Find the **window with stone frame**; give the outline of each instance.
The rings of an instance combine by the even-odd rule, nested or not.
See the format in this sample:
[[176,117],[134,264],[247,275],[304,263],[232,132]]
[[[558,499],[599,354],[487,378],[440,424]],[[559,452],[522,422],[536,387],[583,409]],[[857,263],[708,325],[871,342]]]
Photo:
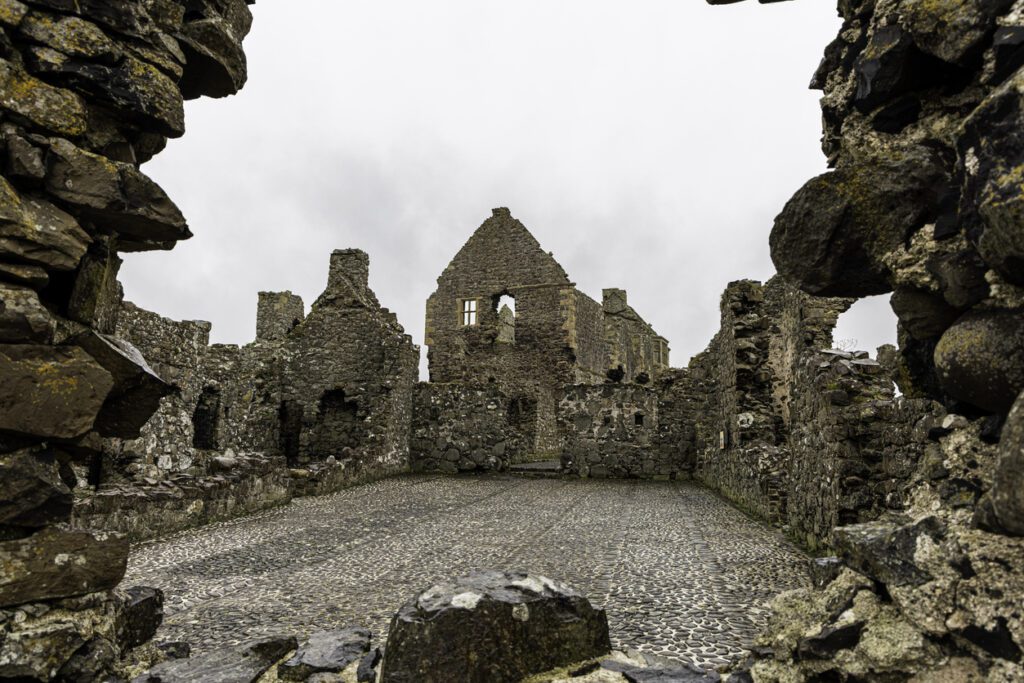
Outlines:
[[477,325],[477,299],[464,299],[461,303],[462,326],[473,326]]

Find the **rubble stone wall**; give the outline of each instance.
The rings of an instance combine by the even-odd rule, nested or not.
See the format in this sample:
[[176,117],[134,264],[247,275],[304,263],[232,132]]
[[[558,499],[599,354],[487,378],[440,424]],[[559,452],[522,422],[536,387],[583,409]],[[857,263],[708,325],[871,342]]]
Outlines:
[[533,449],[536,403],[529,394],[510,398],[492,383],[474,387],[461,383],[441,384],[420,382],[415,388],[412,415],[411,464],[413,471],[452,473],[472,471],[504,471],[512,464],[521,461],[526,453]]
[[[0,503],[0,564],[4,569],[0,603],[0,676],[25,680],[89,680],[111,677],[118,655],[141,643],[121,637],[117,626],[118,600],[111,591],[124,574],[129,544],[117,535],[71,528],[71,488],[95,476],[108,439],[147,441],[141,431],[154,412],[169,429],[191,396],[171,398],[176,389],[153,372],[138,349],[116,337],[122,292],[116,278],[123,252],[169,248],[191,235],[184,217],[164,191],[138,168],[184,132],[184,98],[231,95],[245,83],[246,69],[241,44],[252,23],[246,0],[71,2],[5,0],[0,5]],[[187,357],[204,332],[196,327],[185,334],[183,357],[164,356],[165,369],[183,368],[193,361]],[[137,442],[155,449],[145,456],[180,468],[188,458]]]

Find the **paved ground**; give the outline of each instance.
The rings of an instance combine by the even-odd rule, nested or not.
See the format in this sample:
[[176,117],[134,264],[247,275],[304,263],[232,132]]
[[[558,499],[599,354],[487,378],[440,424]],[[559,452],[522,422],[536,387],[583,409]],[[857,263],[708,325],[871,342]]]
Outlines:
[[518,478],[496,475],[483,477],[404,477],[355,488],[329,496],[301,499],[276,510],[183,533],[138,547],[131,557],[127,582],[163,587],[167,591],[166,618],[158,640],[189,640],[198,652],[257,633],[286,631],[302,635],[314,630],[360,623],[384,637],[390,617],[405,600],[434,583],[473,568],[517,569],[545,574],[570,584],[607,609],[614,643],[714,667],[737,655],[766,620],[765,601],[779,591],[805,584],[804,557],[772,529],[753,521],[703,489],[686,483]]

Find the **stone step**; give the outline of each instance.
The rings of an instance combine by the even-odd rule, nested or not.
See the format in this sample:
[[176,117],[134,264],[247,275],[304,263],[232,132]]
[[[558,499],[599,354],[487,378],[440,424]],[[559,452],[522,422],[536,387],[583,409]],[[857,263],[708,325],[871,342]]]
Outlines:
[[547,460],[543,461],[529,462],[516,464],[509,466],[509,472],[516,475],[543,478],[554,478],[562,476],[564,473],[559,460]]

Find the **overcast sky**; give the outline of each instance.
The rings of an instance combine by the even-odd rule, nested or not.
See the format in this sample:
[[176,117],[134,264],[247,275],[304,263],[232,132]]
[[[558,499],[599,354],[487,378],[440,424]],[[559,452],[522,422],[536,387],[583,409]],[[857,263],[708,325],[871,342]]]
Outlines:
[[[719,293],[731,279],[771,277],[768,237],[774,217],[802,182],[826,169],[820,149],[819,93],[806,89],[824,48],[840,26],[833,4],[819,0],[710,7],[701,0],[433,0],[259,0],[247,45],[250,79],[242,93],[229,99],[192,101],[186,108],[188,133],[145,167],[185,212],[195,237],[170,251],[127,255],[122,273],[127,299],[172,318],[211,320],[214,342],[245,343],[254,338],[257,291],[288,289],[302,296],[308,306],[324,288],[330,250],[356,246],[371,254],[371,287],[421,345],[425,303],[441,271],[494,206],[508,206],[587,294],[599,300],[603,286],[626,288],[632,305],[671,342],[673,365],[682,365],[705,346],[719,326]],[[844,315],[837,336],[869,349],[894,337],[894,322],[883,296]]]

